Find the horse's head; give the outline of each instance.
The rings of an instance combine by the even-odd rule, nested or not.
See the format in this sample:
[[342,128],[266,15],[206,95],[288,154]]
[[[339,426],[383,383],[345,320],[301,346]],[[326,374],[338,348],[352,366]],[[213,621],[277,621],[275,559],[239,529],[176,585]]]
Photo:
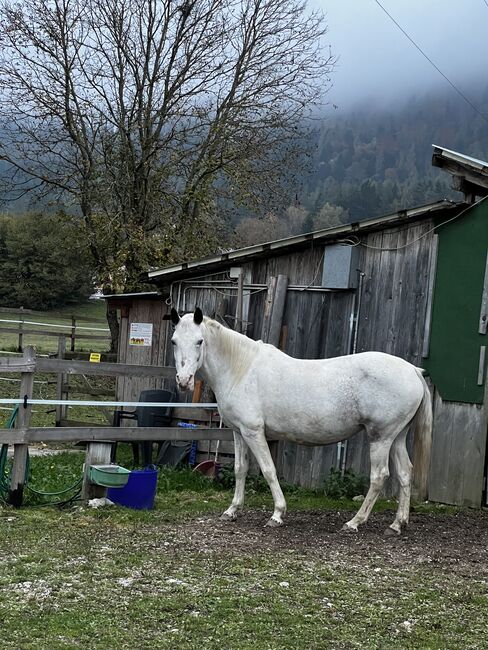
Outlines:
[[180,318],[176,310],[171,309],[171,319],[175,327],[172,340],[176,370],[176,380],[179,390],[184,391],[192,391],[194,388],[194,380],[196,372],[201,366],[203,362],[205,351],[205,344],[201,325],[203,321],[203,315],[200,309],[196,308],[194,314],[186,314]]

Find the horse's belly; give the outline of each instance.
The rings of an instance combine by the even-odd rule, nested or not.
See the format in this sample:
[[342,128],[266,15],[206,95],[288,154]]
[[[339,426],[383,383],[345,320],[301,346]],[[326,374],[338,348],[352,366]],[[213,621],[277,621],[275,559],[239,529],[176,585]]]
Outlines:
[[337,432],[325,432],[318,434],[307,434],[303,432],[298,433],[282,432],[276,432],[266,427],[266,435],[269,440],[283,440],[307,446],[320,446],[337,443],[348,438],[362,430],[362,427],[358,427],[347,431]]
[[288,418],[284,414],[276,419],[272,416],[266,419],[266,433],[269,438],[282,439],[304,445],[322,445],[331,444],[345,439],[362,430],[362,425],[353,417],[342,418],[338,413],[335,418],[315,416],[292,417]]

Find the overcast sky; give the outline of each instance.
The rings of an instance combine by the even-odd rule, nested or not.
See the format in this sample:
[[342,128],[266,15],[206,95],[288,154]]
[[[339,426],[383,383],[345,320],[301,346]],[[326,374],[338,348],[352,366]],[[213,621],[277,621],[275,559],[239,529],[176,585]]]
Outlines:
[[[448,84],[389,19],[374,0],[309,0],[309,6],[324,11],[329,30],[326,40],[340,59],[332,76],[333,86],[327,100],[345,109],[365,99],[387,103],[414,94],[422,94],[429,89],[439,87],[455,93]],[[462,92],[468,95],[474,80],[486,84],[488,77],[488,7],[483,0],[380,0],[381,3],[411,37]]]

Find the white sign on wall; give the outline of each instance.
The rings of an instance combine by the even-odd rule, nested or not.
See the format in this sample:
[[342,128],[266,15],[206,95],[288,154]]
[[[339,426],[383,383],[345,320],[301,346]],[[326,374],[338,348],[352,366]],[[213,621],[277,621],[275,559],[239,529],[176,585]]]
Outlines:
[[136,346],[152,346],[152,341],[153,323],[131,323],[130,328],[129,345]]

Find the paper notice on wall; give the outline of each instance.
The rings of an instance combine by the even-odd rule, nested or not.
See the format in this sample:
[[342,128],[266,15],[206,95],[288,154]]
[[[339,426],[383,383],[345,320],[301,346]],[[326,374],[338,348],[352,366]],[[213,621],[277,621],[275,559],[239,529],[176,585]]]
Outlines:
[[130,328],[129,345],[134,346],[152,346],[152,341],[153,323],[131,323]]

